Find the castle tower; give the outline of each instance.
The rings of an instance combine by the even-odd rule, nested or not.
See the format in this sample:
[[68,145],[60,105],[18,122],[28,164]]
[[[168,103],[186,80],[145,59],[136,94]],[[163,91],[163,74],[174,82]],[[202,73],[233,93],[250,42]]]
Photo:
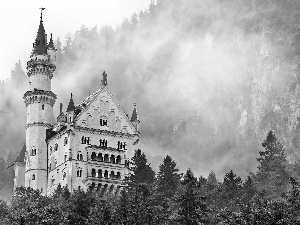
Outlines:
[[29,87],[23,98],[27,108],[26,142],[25,164],[25,187],[31,187],[35,189],[39,189],[45,192],[46,191],[47,177],[47,147],[45,139],[46,139],[46,129],[52,127],[54,122],[53,111],[53,106],[56,100],[56,95],[51,90],[51,79],[56,68],[55,64],[55,50],[51,34],[50,43],[47,46],[47,37],[44,28],[42,18],[42,10],[41,14],[39,27],[31,55],[30,59],[27,63],[27,74],[29,78]]

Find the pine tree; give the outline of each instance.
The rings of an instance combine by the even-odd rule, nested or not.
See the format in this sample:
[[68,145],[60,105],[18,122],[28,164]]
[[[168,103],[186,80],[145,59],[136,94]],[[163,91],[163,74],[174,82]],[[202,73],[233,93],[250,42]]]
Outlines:
[[197,180],[190,169],[188,169],[184,176],[184,178],[182,182],[182,186],[183,190],[178,195],[176,200],[179,206],[178,213],[178,219],[179,224],[193,225],[197,225],[201,222],[205,223],[209,221],[208,214],[208,209],[206,205],[206,198],[203,196],[201,196],[197,189]]
[[262,144],[265,150],[259,152],[260,157],[256,160],[261,164],[258,166],[258,170],[254,177],[257,183],[260,190],[265,190],[268,195],[277,194],[285,190],[285,189],[288,184],[288,179],[287,166],[287,162],[285,154],[285,150],[283,146],[272,131],[270,131],[267,136],[266,140]]
[[162,164],[159,167],[159,171],[157,175],[157,190],[158,194],[162,197],[168,198],[172,198],[174,195],[176,191],[179,184],[180,179],[180,175],[178,173],[178,168],[176,167],[176,163],[173,161],[171,157],[167,155],[164,159]]
[[155,173],[150,166],[150,164],[147,164],[147,159],[145,154],[144,154],[140,149],[136,151],[134,156],[132,158],[131,167],[132,173],[129,178],[129,186],[143,184],[145,184],[149,186],[153,185],[155,180]]
[[223,184],[222,184],[224,191],[226,201],[227,200],[233,200],[238,197],[239,197],[239,193],[241,189],[242,185],[242,181],[240,177],[238,177],[231,169],[231,171],[225,174]]
[[255,187],[254,182],[250,175],[246,177],[246,179],[242,186],[242,189],[241,194],[242,194],[241,198],[244,203],[245,203],[249,202],[256,193],[256,191]]

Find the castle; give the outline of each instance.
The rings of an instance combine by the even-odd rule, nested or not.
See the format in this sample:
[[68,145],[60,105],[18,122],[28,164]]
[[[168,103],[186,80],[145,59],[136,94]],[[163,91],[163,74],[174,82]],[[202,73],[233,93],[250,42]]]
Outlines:
[[15,173],[14,188],[23,186],[41,190],[44,194],[51,194],[59,185],[63,186],[67,185],[70,190],[79,189],[85,190],[90,189],[106,192],[118,193],[124,182],[125,177],[129,174],[128,164],[129,160],[128,156],[132,156],[138,148],[139,136],[139,121],[135,104],[131,118],[131,120],[124,112],[108,89],[107,73],[102,74],[101,88],[81,102],[75,106],[72,93],[66,112],[63,112],[62,104],[60,104],[60,115],[54,120],[53,110],[57,97],[51,90],[51,82],[55,68],[55,49],[51,34],[49,43],[47,43],[47,36],[44,29],[41,10],[40,22],[30,59],[27,63],[27,74],[29,78],[29,87],[23,98],[27,109],[26,142],[14,164]]

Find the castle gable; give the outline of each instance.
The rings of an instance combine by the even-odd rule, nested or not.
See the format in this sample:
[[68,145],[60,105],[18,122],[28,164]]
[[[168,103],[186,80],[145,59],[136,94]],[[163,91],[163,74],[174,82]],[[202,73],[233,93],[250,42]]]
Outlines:
[[133,134],[138,134],[135,128],[128,117],[124,112],[120,106],[106,87],[103,87],[87,98],[76,106],[77,110],[81,112],[75,117],[76,126],[84,127],[109,131],[126,133]]

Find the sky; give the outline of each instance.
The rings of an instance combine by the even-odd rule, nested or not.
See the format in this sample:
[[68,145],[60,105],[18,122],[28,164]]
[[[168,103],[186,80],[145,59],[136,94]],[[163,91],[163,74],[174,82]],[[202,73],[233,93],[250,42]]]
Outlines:
[[0,5],[0,25],[1,29],[0,42],[0,80],[4,80],[9,79],[10,73],[17,61],[21,60],[24,70],[29,57],[39,24],[40,12],[39,8],[44,6],[43,17],[44,26],[49,38],[51,32],[55,41],[59,36],[63,42],[65,35],[72,33],[84,25],[90,28],[96,26],[101,27],[108,24],[114,28],[123,21],[124,18],[130,18],[134,12],[138,13],[142,10],[147,9],[151,0],[87,0],[83,1],[75,0],[53,0],[49,1],[41,0],[10,0]]

